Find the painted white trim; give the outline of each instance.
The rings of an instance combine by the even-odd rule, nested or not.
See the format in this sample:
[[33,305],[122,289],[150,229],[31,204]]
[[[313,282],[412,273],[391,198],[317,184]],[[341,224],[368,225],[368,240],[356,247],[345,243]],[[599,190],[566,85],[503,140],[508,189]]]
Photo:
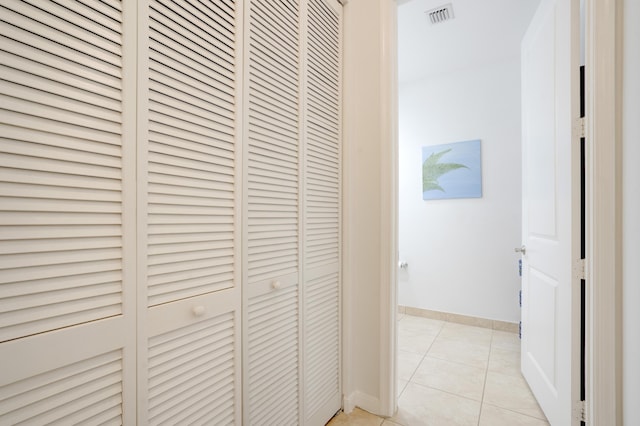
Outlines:
[[148,416],[148,341],[149,335],[147,274],[148,270],[148,148],[149,122],[149,15],[149,0],[136,2],[137,53],[137,60],[136,103],[137,107],[136,126],[136,194],[136,207],[137,221],[135,229],[136,235],[136,343],[137,375],[136,404],[137,424],[146,425]]
[[381,30],[379,34],[381,46],[380,63],[380,124],[382,137],[380,159],[381,157],[380,181],[381,206],[389,206],[389,208],[381,208],[380,225],[380,319],[380,390],[379,413],[385,416],[392,416],[397,408],[396,352],[397,274],[398,250],[398,193],[398,171],[398,155],[397,62],[397,5],[395,0],[386,0],[379,3],[380,10]]
[[377,398],[359,391],[355,391],[344,398],[344,402],[343,411],[346,413],[350,413],[356,406],[366,411],[376,413],[381,404],[380,400]]
[[353,387],[353,374],[351,370],[353,363],[353,316],[350,309],[353,305],[354,296],[353,285],[355,281],[355,270],[352,266],[354,262],[353,227],[350,226],[353,215],[353,206],[346,197],[354,192],[353,176],[347,166],[355,154],[353,146],[349,138],[352,132],[345,119],[351,107],[347,100],[351,98],[348,93],[347,78],[345,70],[346,61],[344,40],[346,36],[345,26],[348,7],[345,2],[343,12],[343,28],[341,44],[342,66],[341,118],[342,122],[341,133],[342,146],[341,159],[342,176],[341,187],[341,205],[342,209],[341,226],[341,309],[341,340],[342,344],[341,357],[341,382],[343,403],[342,408],[345,413],[350,413],[355,407],[351,394]]
[[[395,25],[391,14],[388,9],[395,6],[395,0],[376,0],[372,2],[350,2],[344,9],[344,80],[343,133],[344,141],[343,164],[343,245],[343,379],[344,409],[348,412],[356,404],[378,415],[392,414],[395,401],[393,388],[395,360],[394,341],[395,322],[391,319],[395,285],[393,275],[395,271],[394,251],[395,239],[391,233],[395,228],[395,217],[386,210],[392,201],[395,183],[388,181],[394,167],[393,159],[388,157],[393,147],[389,137],[389,127],[396,119],[388,109],[390,101],[395,94],[390,67],[394,65],[388,52],[384,52],[386,41]],[[383,392],[387,395],[385,401],[380,401]],[[362,399],[356,395],[371,395]]]
[[616,45],[618,1],[586,0],[586,69],[587,163],[587,271],[587,396],[588,408],[587,419],[591,425],[620,425],[622,421],[620,410],[621,398],[619,374],[620,367],[621,323],[618,318],[620,285],[619,263],[620,225],[619,215],[621,199],[618,195],[620,188],[616,165],[619,154],[619,91],[616,80],[618,69]]

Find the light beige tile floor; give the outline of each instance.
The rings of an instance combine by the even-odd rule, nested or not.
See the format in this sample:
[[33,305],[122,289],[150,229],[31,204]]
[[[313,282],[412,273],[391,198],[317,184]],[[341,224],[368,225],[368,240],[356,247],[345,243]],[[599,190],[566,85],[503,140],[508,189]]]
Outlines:
[[422,425],[435,426],[544,426],[549,425],[520,372],[520,343],[517,334],[401,314],[398,320],[398,412],[391,419],[384,419],[356,408],[351,414],[340,413],[329,422],[329,426],[346,425],[369,426],[418,426]]

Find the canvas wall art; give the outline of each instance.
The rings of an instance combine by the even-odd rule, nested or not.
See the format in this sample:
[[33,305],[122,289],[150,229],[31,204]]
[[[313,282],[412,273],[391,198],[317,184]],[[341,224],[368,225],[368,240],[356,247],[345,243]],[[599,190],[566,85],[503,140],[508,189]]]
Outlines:
[[465,198],[482,198],[481,146],[481,140],[466,141],[422,147],[423,200]]

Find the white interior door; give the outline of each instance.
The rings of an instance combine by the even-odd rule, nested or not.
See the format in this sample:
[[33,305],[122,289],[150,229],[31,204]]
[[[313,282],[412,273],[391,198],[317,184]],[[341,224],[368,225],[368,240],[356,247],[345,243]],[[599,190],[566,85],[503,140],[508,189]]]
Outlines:
[[579,281],[572,268],[579,255],[579,138],[574,128],[579,116],[578,103],[579,68],[578,63],[578,0],[543,0],[522,43],[523,173],[523,243],[527,250],[523,257],[522,352],[522,372],[552,426],[576,424],[578,420],[571,414],[578,399],[579,374]]

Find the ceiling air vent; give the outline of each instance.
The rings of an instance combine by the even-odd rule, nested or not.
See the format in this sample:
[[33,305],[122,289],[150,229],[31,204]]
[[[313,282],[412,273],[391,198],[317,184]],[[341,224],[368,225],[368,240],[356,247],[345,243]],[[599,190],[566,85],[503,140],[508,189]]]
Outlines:
[[451,3],[427,11],[425,12],[429,18],[431,24],[436,24],[444,22],[453,19],[454,17],[452,4]]

